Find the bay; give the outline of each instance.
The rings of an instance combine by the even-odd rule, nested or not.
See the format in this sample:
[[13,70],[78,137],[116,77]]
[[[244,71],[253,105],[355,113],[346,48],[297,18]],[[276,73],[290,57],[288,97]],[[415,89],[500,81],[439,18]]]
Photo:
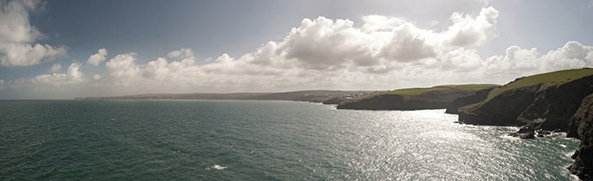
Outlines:
[[333,106],[300,102],[278,101],[210,101],[202,100],[180,101],[96,101],[41,100],[37,101],[0,101],[0,180],[570,180],[575,178],[565,169],[572,161],[569,156],[578,146],[577,140],[565,138],[565,134],[558,134],[534,140],[521,140],[505,136],[518,129],[514,127],[502,127],[463,125],[455,123],[457,115],[444,114],[444,110],[398,111],[374,111],[338,110]]

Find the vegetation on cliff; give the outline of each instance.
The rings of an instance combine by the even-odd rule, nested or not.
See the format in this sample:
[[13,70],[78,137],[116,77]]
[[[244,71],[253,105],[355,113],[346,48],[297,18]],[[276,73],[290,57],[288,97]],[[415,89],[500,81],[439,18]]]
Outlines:
[[486,84],[470,84],[468,85],[449,85],[437,86],[429,88],[420,88],[402,89],[386,92],[371,94],[348,100],[342,102],[338,105],[338,109],[350,109],[373,110],[406,110],[429,109],[444,109],[453,100],[457,98],[472,95],[479,90],[486,89],[499,86],[500,85]]

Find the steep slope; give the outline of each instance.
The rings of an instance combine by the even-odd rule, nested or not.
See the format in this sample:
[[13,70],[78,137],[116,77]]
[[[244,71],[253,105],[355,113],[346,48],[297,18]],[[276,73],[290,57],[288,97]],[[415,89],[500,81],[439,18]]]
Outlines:
[[575,161],[569,168],[570,172],[577,175],[580,179],[585,180],[593,180],[593,94],[589,94],[582,102],[578,110],[571,119],[571,122],[579,125],[578,128],[578,134],[580,138],[580,145],[578,149],[573,156],[573,158]]
[[488,88],[476,91],[475,94],[469,96],[463,97],[458,98],[454,100],[447,105],[446,113],[453,114],[458,114],[458,109],[466,105],[477,103],[482,101],[486,99],[488,95],[488,94],[494,87],[492,88]]
[[504,86],[491,90],[486,99],[478,103],[467,105],[459,108],[459,120],[461,123],[485,125],[509,125],[526,126],[522,128],[532,132],[537,129],[568,131],[570,117],[575,113],[583,98],[593,92],[593,69],[575,69],[573,70],[566,70],[520,78]]
[[401,89],[388,92],[372,94],[349,100],[343,102],[338,105],[337,109],[348,109],[371,110],[407,110],[430,109],[444,109],[452,101],[457,98],[473,95],[476,91],[499,86],[500,85],[482,84],[472,84],[468,85],[451,85],[437,86],[429,88],[423,88]]

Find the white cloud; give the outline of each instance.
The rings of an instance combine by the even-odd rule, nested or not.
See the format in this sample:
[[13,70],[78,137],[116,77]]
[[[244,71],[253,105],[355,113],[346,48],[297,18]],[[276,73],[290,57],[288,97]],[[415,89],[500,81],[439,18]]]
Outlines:
[[5,81],[2,79],[0,79],[0,90],[2,90],[6,87],[4,87]]
[[502,56],[495,56],[491,57],[486,60],[486,71],[487,75],[503,77],[510,79],[521,76],[566,69],[570,69],[588,67],[593,67],[593,58],[591,58],[593,54],[593,46],[586,46],[574,41],[569,41],[562,47],[548,52],[542,55],[538,52],[536,48],[527,49],[523,49],[517,46],[512,46],[506,49],[506,55]]
[[60,72],[62,68],[61,64],[57,63],[55,63],[55,64],[51,66],[48,70],[49,73],[58,73]]
[[451,16],[451,20],[455,23],[451,26],[449,26],[448,31],[444,33],[448,39],[448,43],[455,46],[477,46],[482,45],[498,36],[496,25],[497,25],[497,18],[499,14],[497,10],[492,7],[482,8],[482,9],[479,15],[475,17],[456,12]]
[[55,47],[50,45],[32,44],[37,40],[44,37],[35,27],[31,26],[28,18],[29,12],[35,10],[40,5],[39,1],[31,0],[14,0],[6,2],[4,0],[0,5],[0,66],[27,66],[39,64],[46,61],[52,61],[57,57],[66,55],[67,48],[63,46]]
[[161,57],[142,65],[136,65],[135,53],[118,55],[106,64],[112,77],[117,80],[116,84],[102,85],[110,90],[123,90],[122,94],[154,92],[222,92],[317,89],[387,89],[444,84],[465,83],[505,83],[517,77],[537,73],[568,68],[580,68],[584,66],[593,66],[593,54],[590,46],[584,46],[577,42],[569,42],[561,48],[541,55],[535,48],[525,49],[515,46],[509,47],[504,55],[482,59],[473,47],[482,45],[497,36],[496,23],[498,13],[493,7],[487,7],[475,16],[456,13],[452,16],[453,24],[446,30],[439,32],[419,28],[402,18],[374,15],[362,18],[364,22],[358,26],[349,20],[333,20],[322,17],[314,19],[304,19],[298,27],[292,28],[289,34],[281,41],[270,41],[254,51],[238,57],[223,54],[212,62],[202,65],[195,65],[193,53],[190,49],[182,49],[169,52],[166,57],[174,61]]
[[90,65],[98,66],[101,62],[105,60],[108,53],[107,49],[103,48],[102,48],[98,50],[98,53],[91,55],[87,61],[87,64],[92,64]]
[[362,17],[362,20],[364,24],[361,28],[362,30],[366,32],[385,31],[390,31],[397,27],[398,26],[407,22],[405,19],[397,17],[393,17],[377,15],[368,15]]
[[432,27],[438,25],[439,23],[440,22],[436,20],[432,20],[429,25]]
[[[116,79],[117,84],[104,86],[119,86],[118,90],[127,90],[131,92],[211,92],[250,91],[316,89],[383,89],[397,87],[402,85],[411,86],[431,84],[420,81],[436,77],[462,81],[477,81],[482,77],[475,71],[485,64],[473,49],[462,48],[458,46],[469,46],[482,44],[494,37],[496,33],[495,27],[497,12],[494,8],[484,8],[477,17],[455,13],[454,26],[440,33],[418,28],[414,24],[402,18],[376,15],[365,16],[361,25],[357,26],[350,20],[333,20],[322,17],[314,19],[304,19],[299,27],[293,28],[283,40],[278,42],[270,41],[255,51],[236,58],[223,54],[213,62],[203,65],[195,65],[193,53],[190,49],[182,49],[169,52],[166,57],[176,60],[171,61],[161,57],[144,65],[136,65],[136,53],[120,54],[105,64],[111,76]],[[452,35],[465,33],[479,37],[462,45],[451,43]],[[467,28],[466,26],[487,26],[482,28],[478,27]]]
[[39,75],[30,80],[32,81],[31,82],[35,84],[49,85],[57,87],[59,86],[76,84],[81,83],[86,81],[86,78],[85,78],[83,73],[79,70],[81,66],[81,64],[77,62],[76,63],[72,63],[68,68],[67,73],[61,74],[56,73],[52,74],[45,74]]
[[103,77],[101,75],[97,74],[96,73],[93,77],[93,80],[97,81],[95,80],[99,80]]
[[137,54],[133,52],[130,53],[117,55],[105,64],[108,71],[110,71],[111,75],[116,78],[119,79],[135,78],[138,76],[139,70],[140,72],[139,67],[137,67],[135,63]]

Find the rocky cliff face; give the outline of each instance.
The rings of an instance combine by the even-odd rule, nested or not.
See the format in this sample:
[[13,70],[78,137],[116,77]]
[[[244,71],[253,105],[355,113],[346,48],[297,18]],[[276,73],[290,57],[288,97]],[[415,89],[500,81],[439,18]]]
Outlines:
[[339,104],[337,108],[340,109],[348,109],[371,110],[409,110],[432,109],[444,109],[452,101],[458,98],[472,95],[476,92],[472,90],[451,89],[446,90],[441,90],[431,91],[418,95],[409,95],[387,94],[383,94],[364,99],[353,101],[346,101]]
[[488,95],[488,93],[494,88],[491,88],[487,89],[483,89],[478,91],[474,94],[469,96],[463,97],[458,98],[454,100],[447,105],[446,113],[453,114],[458,114],[458,109],[464,106],[477,103],[482,101],[486,99]]
[[577,131],[580,138],[580,145],[578,149],[573,156],[573,158],[575,161],[569,168],[570,172],[577,175],[580,179],[585,180],[593,180],[593,94],[590,94],[583,100],[577,112],[571,117],[571,122],[575,124],[579,124]]
[[536,130],[540,129],[547,130],[557,130],[565,132],[569,132],[569,126],[571,118],[579,108],[583,98],[592,93],[593,93],[593,76],[588,76],[559,85],[546,88],[537,92],[536,91],[535,100],[517,119],[518,121],[531,127]]
[[593,76],[587,76],[582,78],[551,86],[544,84],[539,84],[508,89],[498,95],[477,104],[465,106],[459,109],[459,121],[463,123],[485,125],[511,125],[524,126],[524,128],[532,132],[539,129],[548,130],[552,130],[569,131],[570,118],[577,110],[583,98],[593,92]]
[[483,125],[497,125],[501,126],[516,125],[521,125],[521,123],[517,121],[517,117],[529,106],[532,104],[535,98],[535,90],[539,89],[542,85],[535,85],[531,86],[508,90],[489,99],[490,100],[485,100],[477,104],[473,104],[459,108],[459,122],[461,123]]

